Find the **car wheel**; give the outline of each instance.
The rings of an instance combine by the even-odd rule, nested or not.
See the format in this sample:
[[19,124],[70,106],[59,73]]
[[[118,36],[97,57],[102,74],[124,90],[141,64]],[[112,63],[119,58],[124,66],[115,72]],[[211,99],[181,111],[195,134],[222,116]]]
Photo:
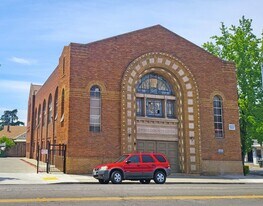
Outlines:
[[154,182],[157,184],[164,184],[166,180],[166,174],[162,171],[156,171],[154,175]]
[[139,183],[144,184],[149,184],[151,180],[149,179],[144,179],[139,181],[141,182]]
[[99,179],[99,183],[102,184],[108,184],[109,182],[109,180],[107,180]]
[[111,182],[114,184],[120,184],[121,183],[123,178],[122,177],[122,173],[119,171],[114,171],[111,176]]

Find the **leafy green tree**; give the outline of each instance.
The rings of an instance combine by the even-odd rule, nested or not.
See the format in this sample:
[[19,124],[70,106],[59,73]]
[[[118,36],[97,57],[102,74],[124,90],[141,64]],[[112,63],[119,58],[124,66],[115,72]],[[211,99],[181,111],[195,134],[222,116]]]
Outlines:
[[255,34],[253,34],[252,23],[252,19],[247,19],[243,16],[239,21],[239,25],[237,26],[232,25],[228,28],[221,22],[221,36],[211,36],[212,42],[203,43],[203,48],[209,52],[225,60],[234,62],[236,66],[237,72],[239,104],[240,120],[240,127],[242,147],[242,151],[243,155],[251,149],[252,139],[257,139],[262,146],[263,138],[263,98],[261,72],[261,64],[263,64],[263,33],[261,38],[257,38]]
[[6,149],[8,149],[14,146],[15,144],[13,140],[8,138],[5,136],[4,136],[0,138],[0,145],[2,143],[6,143]]
[[4,129],[3,128],[3,126],[7,125],[14,126],[24,125],[24,122],[18,121],[18,117],[17,114],[18,110],[16,109],[15,109],[11,111],[8,110],[3,112],[5,113],[1,116],[0,121],[0,130]]

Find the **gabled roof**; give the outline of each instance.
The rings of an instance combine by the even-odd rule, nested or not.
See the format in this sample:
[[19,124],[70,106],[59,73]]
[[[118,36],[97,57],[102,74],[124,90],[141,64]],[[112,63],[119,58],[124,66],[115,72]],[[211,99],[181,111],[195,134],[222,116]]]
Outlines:
[[19,136],[25,133],[26,133],[26,128],[28,127],[24,126],[9,126],[9,132],[8,130],[8,126],[4,126],[4,128],[1,132],[0,130],[0,138],[4,136],[5,136],[11,139],[15,139]]
[[[181,36],[158,24],[153,26],[141,29],[126,33],[107,38],[92,42],[86,44],[78,43],[70,43],[69,47],[78,47],[85,48],[94,47],[101,45],[107,45],[107,44],[111,45],[111,42],[121,40],[122,38],[122,43],[124,38],[126,39],[133,38],[137,36],[142,36],[150,34],[153,34],[154,36],[158,36],[158,34],[166,35],[173,36],[174,38],[174,42],[169,42],[175,44],[173,45],[178,45],[178,49],[180,47],[181,52],[189,52],[189,51],[193,52],[197,55],[201,54],[202,55],[209,56],[209,58],[213,58],[218,60],[222,62],[223,60],[213,55],[201,47],[188,40]],[[180,53],[180,51],[176,50],[175,53]],[[184,45],[188,45],[187,46],[184,50]],[[191,47],[190,49],[188,48]]]
[[26,142],[26,132],[23,133],[13,138],[14,142]]

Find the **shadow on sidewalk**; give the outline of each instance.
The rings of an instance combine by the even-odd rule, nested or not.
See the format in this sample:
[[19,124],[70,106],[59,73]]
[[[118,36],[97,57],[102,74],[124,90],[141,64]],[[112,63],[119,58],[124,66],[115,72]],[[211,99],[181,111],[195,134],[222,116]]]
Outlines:
[[12,180],[21,180],[17,178],[1,177],[0,177],[0,183],[1,181]]

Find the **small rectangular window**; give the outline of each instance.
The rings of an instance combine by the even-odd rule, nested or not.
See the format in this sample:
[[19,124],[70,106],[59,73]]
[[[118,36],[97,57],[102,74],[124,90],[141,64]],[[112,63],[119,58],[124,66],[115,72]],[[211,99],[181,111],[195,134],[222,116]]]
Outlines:
[[166,109],[167,117],[170,118],[175,118],[175,101],[171,100],[167,100]]
[[163,115],[163,111],[162,100],[156,99],[147,99],[146,105],[147,103],[146,108],[147,116],[152,117],[162,117]]
[[100,126],[98,125],[99,126],[93,125],[90,126],[90,131],[95,132],[100,132]]
[[137,98],[136,101],[136,112],[137,116],[144,116],[143,113],[144,103],[143,105],[144,99],[142,98]]

